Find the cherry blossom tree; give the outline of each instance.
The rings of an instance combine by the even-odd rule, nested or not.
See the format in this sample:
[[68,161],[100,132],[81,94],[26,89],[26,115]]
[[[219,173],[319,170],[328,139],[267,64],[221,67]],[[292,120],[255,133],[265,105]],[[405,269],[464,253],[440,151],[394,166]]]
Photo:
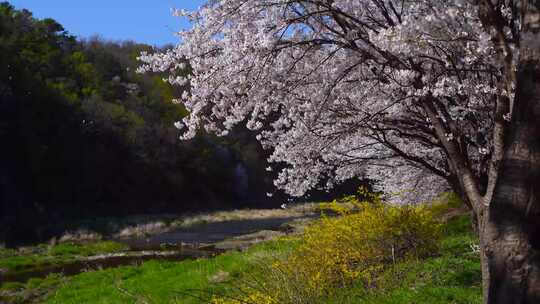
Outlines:
[[[236,124],[247,122],[247,127],[257,131],[260,143],[273,151],[269,163],[286,163],[275,183],[290,194],[298,196],[315,187],[328,187],[350,178],[365,177],[376,180],[378,189],[403,202],[425,201],[449,188],[459,194],[474,214],[479,230],[485,303],[535,303],[540,300],[540,271],[534,234],[540,231],[537,224],[540,171],[540,86],[534,82],[540,80],[540,5],[539,1],[485,0],[210,0],[196,12],[176,11],[177,15],[188,18],[194,27],[179,33],[182,41],[177,47],[164,53],[142,54],[140,58],[145,64],[139,70],[168,72],[170,83],[192,87],[177,102],[184,103],[191,114],[176,126],[185,129],[184,138],[191,138],[201,128],[224,136]],[[188,61],[193,73],[186,77],[177,74]]]

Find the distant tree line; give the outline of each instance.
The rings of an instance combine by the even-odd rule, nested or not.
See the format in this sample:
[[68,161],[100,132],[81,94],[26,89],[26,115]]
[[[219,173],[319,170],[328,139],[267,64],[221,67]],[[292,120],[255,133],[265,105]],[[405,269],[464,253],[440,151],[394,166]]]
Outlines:
[[190,142],[178,141],[179,132],[174,126],[174,122],[187,114],[183,106],[170,102],[188,88],[173,88],[162,80],[163,75],[142,75],[135,72],[139,63],[135,60],[141,51],[151,51],[153,47],[133,42],[108,42],[97,37],[79,41],[52,19],[37,20],[28,10],[18,10],[5,1],[0,6],[0,241],[11,243],[34,238],[45,238],[52,232],[54,224],[67,218],[138,213],[181,212],[191,210],[240,207],[256,204],[260,206],[282,203],[282,197],[267,198],[266,193],[272,190],[272,176],[265,172],[265,154],[248,130],[237,128],[230,137],[220,138],[202,133]]

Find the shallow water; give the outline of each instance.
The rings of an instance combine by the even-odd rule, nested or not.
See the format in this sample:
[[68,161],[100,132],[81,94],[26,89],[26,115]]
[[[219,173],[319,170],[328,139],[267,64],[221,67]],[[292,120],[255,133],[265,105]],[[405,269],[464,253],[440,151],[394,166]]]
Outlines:
[[[39,268],[21,272],[0,274],[0,283],[7,282],[25,282],[32,278],[43,278],[54,273],[70,276],[84,272],[129,265],[139,265],[145,261],[152,260],[163,260],[178,261],[196,258],[213,256],[224,251],[212,248],[212,244],[237,236],[249,234],[263,230],[281,230],[282,224],[304,217],[290,217],[265,219],[237,220],[221,222],[197,224],[186,228],[181,228],[148,237],[140,237],[114,240],[128,245],[130,249],[125,256],[104,256],[98,259],[90,259],[59,265],[43,266]],[[143,255],[143,251],[150,251]]]
[[290,217],[262,219],[240,220],[198,224],[185,228],[180,228],[167,232],[151,236],[116,240],[125,244],[134,250],[156,250],[164,247],[164,246],[188,248],[198,248],[202,245],[216,243],[232,237],[249,234],[263,230],[277,230],[281,229],[282,225],[295,219],[306,218],[306,216],[301,217]]

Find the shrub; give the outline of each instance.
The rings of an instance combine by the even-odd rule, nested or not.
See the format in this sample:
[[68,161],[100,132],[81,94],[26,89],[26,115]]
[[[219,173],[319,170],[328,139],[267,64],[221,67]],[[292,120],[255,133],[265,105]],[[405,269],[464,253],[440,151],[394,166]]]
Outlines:
[[355,208],[344,208],[334,209],[335,213],[344,214],[339,217],[323,217],[321,221],[307,228],[301,239],[300,245],[285,258],[276,260],[271,263],[260,263],[257,277],[246,278],[240,293],[244,295],[239,299],[214,299],[214,303],[312,303],[323,302],[341,287],[349,287],[354,284],[363,288],[368,288],[374,285],[379,274],[393,264],[408,259],[417,259],[432,255],[437,251],[436,243],[440,233],[440,225],[427,207],[417,206],[391,206],[377,200],[361,203],[350,197],[347,202],[353,204]]

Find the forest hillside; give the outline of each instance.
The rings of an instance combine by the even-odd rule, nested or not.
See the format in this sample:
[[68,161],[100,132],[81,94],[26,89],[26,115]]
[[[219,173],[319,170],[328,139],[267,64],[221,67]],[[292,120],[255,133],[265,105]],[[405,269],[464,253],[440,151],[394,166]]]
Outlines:
[[[28,10],[18,10],[5,2],[0,4],[0,138],[2,145],[0,152],[0,241],[10,243],[33,239],[43,240],[62,229],[62,220],[100,216],[158,213],[179,213],[188,211],[245,207],[255,204],[260,207],[280,205],[284,196],[267,197],[266,193],[273,190],[272,176],[265,171],[265,153],[248,130],[237,128],[226,139],[201,133],[192,141],[181,141],[174,123],[187,114],[184,106],[170,102],[188,88],[173,88],[162,80],[163,74],[137,74],[138,57],[142,51],[153,51],[154,47],[133,42],[107,42],[97,37],[81,40],[74,37],[56,21],[51,19],[37,20]],[[177,72],[189,73],[188,69]]]

